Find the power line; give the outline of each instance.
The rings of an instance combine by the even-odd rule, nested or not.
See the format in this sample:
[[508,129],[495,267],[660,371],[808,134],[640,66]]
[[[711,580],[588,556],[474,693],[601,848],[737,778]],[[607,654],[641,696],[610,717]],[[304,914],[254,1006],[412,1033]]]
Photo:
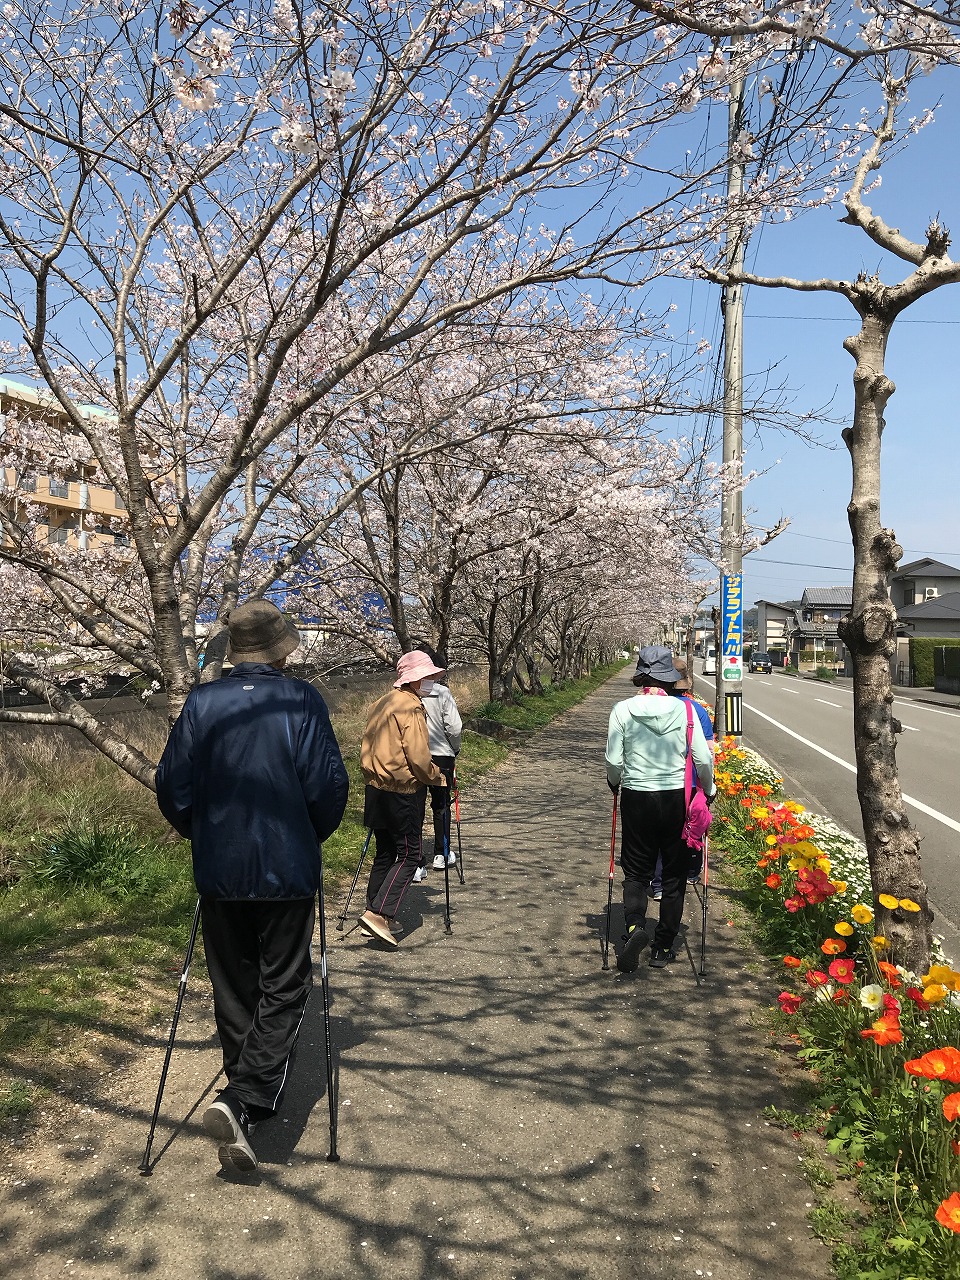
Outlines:
[[[838,545],[851,546],[851,541],[847,539],[833,539],[818,535],[806,535],[787,528],[780,536],[793,536],[813,540],[823,541]],[[924,551],[917,549],[904,548],[904,554],[923,555],[939,555],[960,557],[960,551]]]
[[780,560],[769,558],[762,558],[750,562],[753,563],[788,565],[796,567],[806,567],[818,569],[836,570],[850,573],[852,566],[834,566],[810,563],[808,562],[799,562]]
[[[744,318],[750,320],[754,319],[777,320],[834,322],[847,324],[856,322],[856,317],[833,317],[817,316],[750,313]],[[901,325],[911,324],[916,325],[960,325],[960,320],[926,319],[898,319],[896,324]]]

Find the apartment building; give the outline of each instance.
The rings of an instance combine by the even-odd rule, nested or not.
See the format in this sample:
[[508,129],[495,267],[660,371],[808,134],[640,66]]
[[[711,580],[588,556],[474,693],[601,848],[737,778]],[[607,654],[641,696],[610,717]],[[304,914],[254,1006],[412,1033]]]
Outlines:
[[[82,550],[104,545],[127,546],[131,539],[119,522],[124,520],[125,505],[116,490],[101,479],[95,480],[96,464],[73,463],[66,467],[65,458],[37,457],[33,466],[18,473],[11,468],[5,468],[5,489],[14,495],[14,504],[41,503],[46,517],[39,530],[49,544],[66,544]],[[68,430],[60,408],[49,394],[8,379],[0,381],[0,416],[12,415],[36,417],[40,414],[51,421],[64,421],[64,431]]]

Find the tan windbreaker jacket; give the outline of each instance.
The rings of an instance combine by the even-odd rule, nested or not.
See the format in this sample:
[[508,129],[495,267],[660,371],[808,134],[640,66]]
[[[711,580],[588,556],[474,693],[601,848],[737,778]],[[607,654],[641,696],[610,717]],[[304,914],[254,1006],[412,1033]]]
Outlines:
[[361,745],[360,764],[366,782],[381,790],[410,794],[424,785],[445,785],[444,777],[431,758],[426,717],[420,697],[407,688],[392,690],[372,707]]

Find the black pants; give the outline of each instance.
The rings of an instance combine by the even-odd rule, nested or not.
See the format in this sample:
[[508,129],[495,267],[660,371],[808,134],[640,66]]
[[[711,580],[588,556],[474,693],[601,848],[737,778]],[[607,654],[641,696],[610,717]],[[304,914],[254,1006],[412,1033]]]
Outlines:
[[411,794],[403,794],[381,790],[368,784],[365,791],[364,824],[374,831],[376,851],[367,887],[366,898],[367,908],[390,919],[396,915],[403,896],[422,858],[422,830],[425,812],[426,786]]
[[311,942],[315,918],[314,899],[230,901],[203,898],[201,905],[204,948],[214,994],[215,1015],[229,1091],[255,1119],[277,1111],[287,1079],[304,1009],[312,986]]
[[451,816],[450,811],[455,763],[455,758],[451,756],[433,756],[432,758],[447,780],[448,786],[429,786],[429,790],[433,822],[434,838],[434,856],[441,855],[446,856],[450,848],[450,828]]
[[662,895],[659,920],[653,939],[655,947],[670,949],[675,941],[681,923],[687,878],[691,867],[691,851],[681,837],[686,811],[684,789],[644,792],[621,789],[621,867],[624,877],[623,895],[626,924],[645,927],[649,884],[654,875],[658,857],[662,858]]

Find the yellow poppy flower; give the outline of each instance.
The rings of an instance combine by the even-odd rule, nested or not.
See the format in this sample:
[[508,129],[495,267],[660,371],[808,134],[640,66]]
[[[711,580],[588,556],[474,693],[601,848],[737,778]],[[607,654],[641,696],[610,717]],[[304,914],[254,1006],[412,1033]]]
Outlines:
[[837,880],[832,882],[838,894],[845,894],[848,887],[846,882],[842,880]]
[[851,911],[851,915],[855,922],[862,925],[870,923],[873,919],[873,912],[870,908],[863,904],[856,904]]
[[899,902],[899,907],[906,911],[915,913],[920,911],[921,909],[920,905],[911,899],[901,899]]
[[881,935],[871,938],[871,943],[876,953],[880,954],[888,948],[889,942],[887,938]]
[[835,924],[835,932],[844,937],[852,935],[854,932],[853,926],[847,922],[842,921]]
[[769,846],[775,846],[777,843],[777,837],[773,835],[768,835],[765,840],[765,843]]
[[768,809],[761,807],[751,810],[751,816],[757,819],[765,818],[769,816]]
[[923,997],[925,1001],[930,1004],[938,1003],[945,999],[947,992],[946,988],[942,985],[937,983],[932,983],[924,988]]
[[900,904],[897,898],[889,894],[880,894],[878,898],[879,904],[888,909],[893,910],[897,908]]
[[952,969],[946,965],[933,964],[921,978],[922,985],[937,984],[950,988],[960,976]]
[[825,856],[820,856],[815,861],[815,865],[827,875],[829,876],[831,869],[831,864],[830,859]]

